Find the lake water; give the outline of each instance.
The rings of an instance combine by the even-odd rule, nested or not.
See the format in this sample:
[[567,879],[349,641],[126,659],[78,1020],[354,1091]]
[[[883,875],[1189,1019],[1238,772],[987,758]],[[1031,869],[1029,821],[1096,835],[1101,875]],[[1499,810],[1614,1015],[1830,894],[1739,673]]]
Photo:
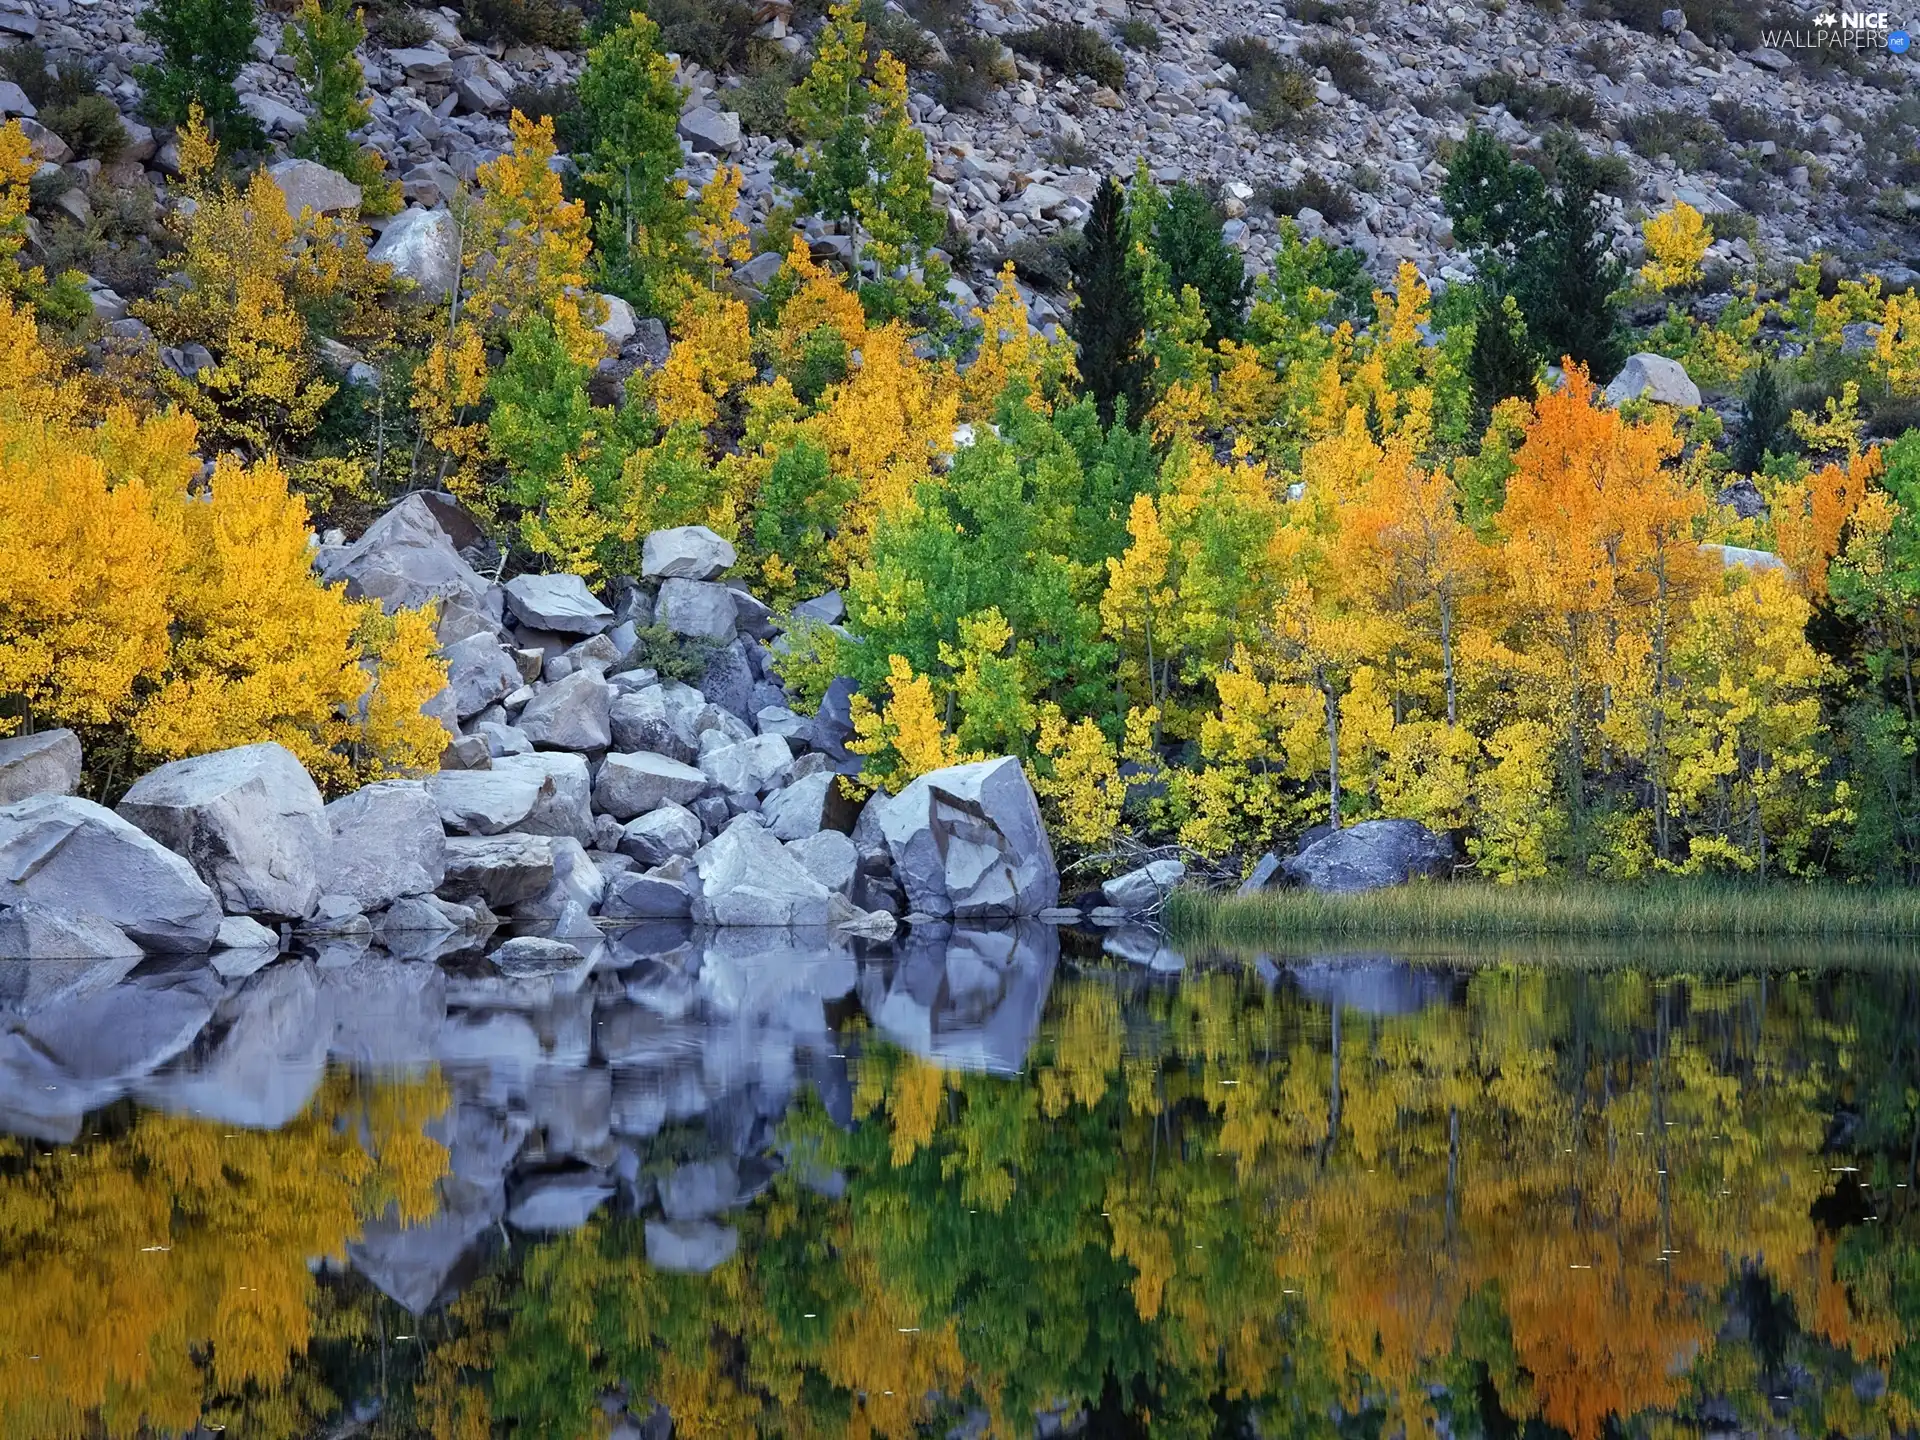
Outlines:
[[334,946],[226,982],[202,963],[152,962],[130,974],[0,967],[0,1438],[164,1434],[345,1437],[634,1436],[685,1436],[1460,1436],[1495,1440],[1715,1433],[1890,1435],[1920,1418],[1920,971],[1895,954],[1180,955],[1144,933],[1100,941],[1037,928],[968,934],[924,930],[891,947],[729,934],[702,944],[665,928],[618,934],[561,974],[502,976],[479,954],[412,957]]

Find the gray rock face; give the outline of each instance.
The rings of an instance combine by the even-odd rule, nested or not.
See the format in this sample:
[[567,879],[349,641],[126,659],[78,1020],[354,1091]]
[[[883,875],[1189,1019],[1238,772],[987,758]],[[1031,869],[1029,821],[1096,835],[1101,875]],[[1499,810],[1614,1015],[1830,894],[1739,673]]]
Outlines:
[[1236,890],[1236,894],[1242,896],[1254,894],[1268,887],[1281,872],[1283,864],[1281,858],[1269,850],[1262,855],[1246,878]]
[[668,802],[628,822],[622,831],[619,851],[648,866],[658,865],[675,856],[690,856],[699,846],[703,830],[697,817],[680,804]]
[[816,926],[828,924],[830,891],[803,867],[770,832],[749,817],[740,818],[693,856],[701,886],[692,908],[695,923],[725,926],[771,927]]
[[74,793],[78,786],[82,767],[82,752],[77,736],[69,729],[55,729],[0,740],[0,805],[7,805],[31,796],[44,794],[65,795]]
[[851,895],[858,862],[857,851],[851,839],[840,831],[822,830],[809,837],[789,842],[786,848],[814,878],[831,890],[846,897]]
[[601,912],[608,919],[678,919],[688,917],[692,914],[692,897],[687,884],[682,880],[666,874],[643,874],[630,872],[613,879]]
[[297,221],[304,210],[310,210],[317,215],[344,213],[357,210],[362,200],[362,188],[334,170],[308,159],[285,159],[267,168],[268,175],[284,194],[289,215]]
[[1107,905],[1136,914],[1157,906],[1176,888],[1185,875],[1184,864],[1177,859],[1163,859],[1126,873],[1102,884],[1102,894]]
[[98,915],[60,911],[32,900],[21,899],[0,912],[0,960],[43,961],[139,961],[142,951],[118,926]]
[[913,910],[932,915],[970,919],[1032,916],[1058,902],[1059,877],[1035,798],[1017,758],[1001,757],[947,768],[917,778],[896,797],[873,799],[868,807],[879,806],[877,822]]
[[649,1221],[645,1227],[645,1246],[648,1263],[657,1269],[670,1272],[706,1274],[733,1257],[738,1247],[738,1232],[732,1227],[720,1226],[707,1221],[667,1222]]
[[212,962],[223,978],[242,978],[260,968],[279,950],[279,935],[249,916],[233,915],[223,919],[213,943],[215,953],[230,951],[263,951],[268,952],[256,962],[236,959],[229,961],[216,960]]
[[651,579],[680,578],[703,581],[715,579],[736,563],[737,554],[732,544],[706,526],[690,525],[648,533],[643,542],[642,576]]
[[591,777],[585,756],[560,750],[495,757],[491,773],[530,780],[538,786],[540,793],[529,813],[515,828],[527,833],[569,838],[586,845],[593,838],[594,828],[590,805]]
[[1630,357],[1619,374],[1607,385],[1602,397],[1607,405],[1617,406],[1633,398],[1645,398],[1659,403],[1697,409],[1702,403],[1701,392],[1678,361],[1651,353],[1640,353]]
[[458,719],[466,721],[513,692],[523,681],[509,653],[492,635],[482,633],[469,636],[443,648],[448,667],[448,686],[453,692]]
[[1451,874],[1455,858],[1452,843],[1417,822],[1403,819],[1368,820],[1323,836],[1286,861],[1282,868],[1292,882],[1328,893],[1357,893],[1407,882],[1417,877],[1444,878]]
[[459,900],[478,896],[496,911],[539,896],[554,879],[552,838],[521,833],[507,833],[481,837],[450,837],[447,842],[447,871],[440,892],[443,898]]
[[349,598],[377,598],[389,613],[401,608],[416,608],[438,598],[471,610],[483,609],[488,585],[461,557],[425,496],[416,493],[405,498],[370,525],[357,542],[341,551],[321,554],[321,577],[329,582],[345,581]]
[[48,1008],[28,1018],[21,1027],[26,1036],[69,1075],[83,1081],[132,1081],[151,1073],[186,1049],[208,1024],[223,986],[210,970],[198,966],[194,970],[135,979],[103,991]]
[[459,276],[460,244],[458,221],[445,209],[426,210],[415,207],[395,216],[377,241],[369,248],[368,259],[391,267],[395,275],[412,281],[424,299],[437,302],[448,299]]
[[569,970],[577,966],[583,957],[579,949],[566,942],[545,937],[528,935],[513,937],[505,941],[490,954],[489,959],[500,972],[511,977],[524,978]]
[[540,779],[523,774],[489,769],[473,771],[442,771],[428,777],[423,784],[447,831],[457,835],[494,835],[518,828],[542,800]]
[[579,576],[564,574],[547,575],[521,575],[507,582],[505,588],[507,606],[520,623],[563,634],[584,636],[597,634],[611,627],[614,622],[613,612],[596,598]]
[[593,669],[578,670],[553,683],[542,686],[521,713],[517,726],[537,747],[576,751],[605,750],[612,742],[610,714],[611,690],[602,675]]
[[654,811],[667,803],[685,805],[701,797],[710,785],[706,772],[656,753],[609,754],[602,764],[594,789],[594,807],[623,821]]
[[202,952],[212,943],[222,917],[218,897],[187,861],[103,806],[71,796],[37,796],[0,809],[0,905],[32,900],[72,913],[97,915],[116,925],[143,948],[168,952]]
[[698,108],[688,112],[681,117],[678,128],[679,137],[690,142],[695,152],[714,153],[730,153],[740,147],[742,137],[738,113]]
[[121,816],[187,860],[215,891],[228,912],[299,919],[311,911],[331,862],[332,833],[319,791],[296,757],[281,744],[266,742],[168,762],[135,782],[117,809]]
[[676,634],[725,642],[733,638],[736,628],[736,608],[732,592],[723,585],[712,582],[675,578],[662,581],[656,605],[656,621]]
[[692,762],[697,756],[697,741],[679,704],[671,704],[668,686],[651,685],[643,689],[621,693],[614,698],[610,710],[613,745],[623,753],[651,752],[682,762]]
[[794,781],[768,796],[762,807],[762,815],[775,837],[783,841],[801,840],[819,832],[825,824],[830,788],[837,778],[829,772],[820,772]]
[[440,886],[445,873],[445,835],[439,808],[426,786],[418,781],[395,780],[374,783],[328,804],[324,809],[333,839],[331,868],[325,884],[328,891],[352,897],[367,911],[376,910],[403,896],[429,894]]
[[775,784],[793,768],[792,750],[785,739],[776,735],[765,735],[723,746],[701,755],[699,763],[701,769],[714,785],[731,794],[755,795]]
[[304,1110],[323,1078],[333,1027],[329,1006],[335,992],[323,989],[313,963],[295,960],[250,978],[239,992],[222,1002],[216,1014],[226,1027],[214,1045],[142,1083],[137,1093],[143,1102],[178,1113],[192,1113],[244,1128],[273,1129],[286,1125]]

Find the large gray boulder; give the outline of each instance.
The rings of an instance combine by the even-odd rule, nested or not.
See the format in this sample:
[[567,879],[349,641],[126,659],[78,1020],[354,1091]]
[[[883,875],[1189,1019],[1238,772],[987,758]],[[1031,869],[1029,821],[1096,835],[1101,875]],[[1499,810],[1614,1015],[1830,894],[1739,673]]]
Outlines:
[[477,633],[446,646],[443,653],[448,665],[448,688],[452,691],[458,718],[464,722],[510,694],[522,684],[522,677],[505,647],[491,634]]
[[368,250],[368,260],[390,266],[396,276],[412,281],[424,298],[434,302],[448,300],[459,277],[461,258],[459,221],[445,209],[428,210],[415,207],[407,209],[391,219],[377,241]]
[[1456,856],[1451,841],[1415,821],[1404,819],[1369,820],[1323,835],[1283,863],[1282,870],[1293,883],[1327,893],[1358,893],[1404,883],[1415,878],[1445,878],[1451,875]]
[[77,736],[69,729],[54,729],[0,740],[0,806],[40,794],[73,794],[78,787],[82,765],[82,752]]
[[491,910],[504,909],[541,895],[554,879],[553,838],[522,833],[508,833],[488,836],[450,837],[447,842],[447,870],[439,894],[450,900],[483,899]]
[[520,575],[505,584],[506,605],[521,624],[562,634],[587,636],[601,633],[614,624],[614,613],[593,595],[580,576],[567,574]]
[[378,599],[389,613],[401,608],[416,608],[436,599],[471,611],[484,610],[488,585],[461,556],[426,498],[417,492],[403,499],[370,525],[357,542],[341,550],[322,552],[318,562],[323,580],[346,582],[348,597]]
[[642,576],[651,579],[681,578],[699,581],[713,580],[737,563],[737,554],[732,544],[706,526],[690,525],[648,533],[643,543]]
[[1678,361],[1652,353],[1638,353],[1629,358],[1618,375],[1606,387],[1602,397],[1606,405],[1617,406],[1631,399],[1645,398],[1655,402],[1686,408],[1698,408],[1702,403],[1701,392]]
[[593,800],[595,809],[624,821],[651,812],[668,803],[685,805],[700,798],[708,789],[709,779],[704,771],[658,754],[641,752],[629,754],[613,753],[604,758],[595,786]]
[[445,873],[445,835],[439,807],[425,785],[419,781],[397,780],[372,783],[324,807],[333,839],[331,868],[324,887],[328,893],[350,896],[370,913],[404,896],[430,894],[440,886]]
[[831,892],[803,867],[771,833],[751,817],[742,816],[692,857],[701,883],[691,909],[696,924],[765,927],[823,926],[829,923]]
[[689,856],[698,848],[703,833],[699,819],[681,804],[668,802],[626,823],[622,831],[618,851],[648,866],[658,865],[675,856]]
[[610,711],[612,693],[602,674],[592,669],[582,669],[541,687],[524,708],[516,725],[536,747],[575,751],[606,750],[612,742]]
[[1060,880],[1036,800],[1018,759],[1001,757],[945,768],[917,778],[896,797],[875,797],[868,808],[878,807],[876,823],[913,910],[932,916],[980,919],[1032,916],[1057,904]]
[[492,761],[493,774],[532,780],[540,790],[532,809],[514,828],[527,833],[569,838],[585,844],[592,841],[594,830],[591,808],[591,776],[586,756],[566,751],[545,751],[534,753],[499,756]]
[[362,200],[362,188],[338,172],[311,160],[290,158],[268,166],[267,175],[283,193],[290,217],[297,221],[305,209],[317,215],[334,214],[357,211]]
[[187,1049],[212,1017],[225,986],[210,968],[202,966],[133,978],[111,988],[44,1009],[24,1021],[20,1030],[45,1054],[77,1081],[132,1081],[151,1073]]
[[1154,908],[1168,897],[1184,877],[1185,869],[1181,860],[1170,858],[1152,862],[1106,882],[1102,885],[1102,895],[1107,905],[1135,914]]
[[494,835],[519,828],[543,800],[541,777],[501,770],[488,769],[471,771],[440,771],[426,778],[424,785],[447,832],[458,835]]
[[294,754],[276,742],[264,742],[169,762],[139,779],[116,808],[122,817],[186,859],[215,891],[227,912],[301,919],[312,909],[331,864],[332,832],[319,790]]
[[96,914],[117,926],[146,950],[200,953],[209,947],[222,920],[219,899],[190,863],[103,806],[72,796],[37,796],[0,808],[0,905],[30,900],[73,914]]
[[686,881],[667,873],[628,873],[615,877],[611,884],[600,914],[607,919],[683,919],[692,914],[692,897]]
[[23,899],[0,911],[0,960],[43,961],[138,961],[143,951],[117,925],[97,915],[59,910],[36,901]]
[[852,841],[847,835],[835,830],[821,830],[808,837],[785,843],[787,850],[807,871],[828,888],[845,896],[851,895],[858,864],[858,853]]
[[689,637],[726,642],[732,639],[736,631],[736,607],[732,592],[726,586],[708,581],[675,578],[662,581],[656,604],[656,621],[673,633]]
[[793,764],[792,750],[785,738],[775,735],[764,735],[711,749],[699,757],[700,769],[717,788],[736,795],[755,795],[776,784],[791,771]]
[[682,686],[654,685],[616,695],[609,709],[613,744],[618,751],[629,753],[650,752],[689,764],[697,758],[698,744],[690,712],[697,707],[680,703],[679,692],[685,691],[690,701],[695,693]]
[[774,835],[784,841],[802,840],[819,832],[826,823],[830,788],[837,782],[834,774],[824,771],[797,779],[767,797],[762,806],[762,815]]

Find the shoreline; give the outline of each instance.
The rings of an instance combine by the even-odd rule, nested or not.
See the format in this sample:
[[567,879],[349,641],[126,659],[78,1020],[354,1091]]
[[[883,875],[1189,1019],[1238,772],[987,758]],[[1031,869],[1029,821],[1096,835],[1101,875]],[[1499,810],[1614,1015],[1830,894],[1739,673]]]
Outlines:
[[1278,889],[1244,897],[1187,889],[1172,895],[1161,918],[1175,945],[1239,946],[1300,940],[1368,942],[1553,939],[1600,940],[1704,939],[1761,941],[1812,940],[1920,941],[1920,888],[1785,884],[1755,885],[1726,881],[1662,880],[1631,883],[1557,882],[1504,886],[1466,882],[1415,883],[1353,895],[1332,895],[1301,889]]

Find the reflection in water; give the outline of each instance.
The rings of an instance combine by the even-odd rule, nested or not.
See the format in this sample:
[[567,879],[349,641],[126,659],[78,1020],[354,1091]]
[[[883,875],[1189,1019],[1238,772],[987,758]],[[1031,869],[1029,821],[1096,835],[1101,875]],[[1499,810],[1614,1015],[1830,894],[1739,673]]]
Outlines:
[[1734,1429],[1889,1435],[1920,1420],[1920,1217],[1911,1201],[1920,1146],[1920,981],[1898,966],[1753,972],[1408,963],[1390,955],[1275,957],[1184,969],[1155,941],[1133,965],[1063,955],[1051,929],[919,934],[882,949],[732,933],[701,944],[659,926],[609,938],[587,964],[557,975],[501,975],[476,955],[411,961],[351,950],[281,962],[234,986],[200,966],[9,978],[0,1000],[0,1358],[0,1436],[180,1433],[201,1420],[246,1435],[630,1436],[663,1406],[678,1436],[1026,1435],[1078,1424],[1087,1435],[1570,1435]]

